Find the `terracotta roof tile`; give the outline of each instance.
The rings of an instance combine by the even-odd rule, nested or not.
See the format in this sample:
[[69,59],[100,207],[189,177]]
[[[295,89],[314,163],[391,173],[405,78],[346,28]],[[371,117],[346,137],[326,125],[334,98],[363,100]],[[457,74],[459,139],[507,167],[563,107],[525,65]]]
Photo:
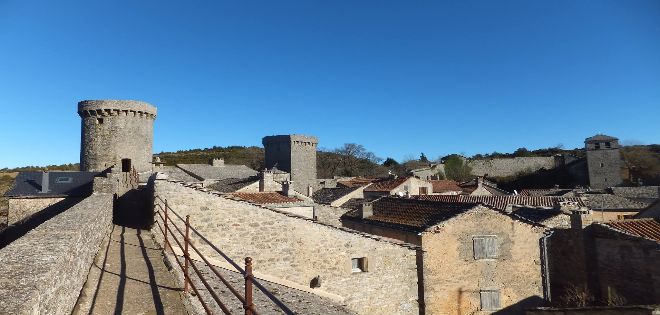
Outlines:
[[428,200],[441,202],[462,203],[482,203],[488,206],[501,210],[506,210],[508,205],[528,206],[533,207],[555,208],[559,206],[559,201],[570,201],[575,202],[580,206],[585,206],[581,199],[577,197],[530,196],[511,195],[489,196],[452,195],[421,195],[419,196],[411,196],[411,198],[424,200]]
[[458,186],[459,183],[455,181],[451,180],[432,180],[430,181],[432,184],[434,193],[440,193],[452,191],[462,191],[461,187]]
[[406,177],[398,177],[400,178],[390,179],[380,180],[375,182],[371,185],[365,189],[365,191],[376,192],[388,192],[396,188],[402,184],[410,178]]
[[253,193],[234,193],[230,195],[242,200],[257,204],[275,204],[288,203],[299,202],[302,200],[292,197],[288,197],[277,192],[257,192]]
[[605,223],[603,224],[617,231],[636,236],[644,238],[655,241],[660,243],[660,219],[654,218],[650,218],[646,219],[637,219],[620,221],[616,221]]
[[357,177],[352,179],[339,181],[337,182],[338,186],[353,188],[361,187],[369,184],[375,181],[375,179]]

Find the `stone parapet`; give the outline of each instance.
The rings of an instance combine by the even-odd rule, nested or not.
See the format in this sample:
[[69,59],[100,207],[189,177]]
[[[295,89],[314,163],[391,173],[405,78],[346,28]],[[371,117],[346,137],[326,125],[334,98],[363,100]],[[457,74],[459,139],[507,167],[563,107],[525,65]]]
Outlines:
[[71,208],[39,226],[22,237],[0,250],[0,297],[0,313],[7,314],[70,314],[74,307],[90,267],[102,241],[112,224],[112,207],[113,203],[111,194],[94,194]]
[[136,116],[155,119],[157,114],[157,109],[152,105],[145,102],[129,100],[86,100],[78,103],[78,112],[81,117],[100,116]]

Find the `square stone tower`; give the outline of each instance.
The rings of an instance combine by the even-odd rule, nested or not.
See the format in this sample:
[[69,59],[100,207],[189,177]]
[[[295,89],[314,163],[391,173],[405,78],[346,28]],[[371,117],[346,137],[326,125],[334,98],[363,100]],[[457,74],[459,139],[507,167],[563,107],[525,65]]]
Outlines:
[[290,173],[293,184],[296,191],[306,194],[308,185],[315,183],[317,178],[316,154],[318,142],[317,138],[313,136],[299,135],[277,135],[275,136],[267,136],[262,139],[265,151],[265,163],[267,168],[277,167],[279,169]]
[[587,159],[589,182],[591,188],[601,189],[618,185],[622,183],[621,170],[621,156],[620,156],[618,139],[614,137],[599,134],[585,140],[585,147]]

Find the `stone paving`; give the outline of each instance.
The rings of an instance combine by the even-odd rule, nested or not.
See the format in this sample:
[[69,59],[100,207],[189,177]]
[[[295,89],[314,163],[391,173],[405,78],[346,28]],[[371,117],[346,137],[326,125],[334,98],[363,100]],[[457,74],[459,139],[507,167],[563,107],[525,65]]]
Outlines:
[[[299,290],[263,280],[258,280],[268,291],[296,314],[329,315],[343,315],[356,314],[339,303],[312,293]],[[244,310],[242,304],[221,281],[209,267],[202,262],[196,260],[195,264],[199,269],[203,276],[232,314],[242,314]],[[253,290],[253,296],[256,309],[259,314],[287,314],[254,285]],[[222,311],[191,267],[190,269],[191,277],[202,298],[212,310],[213,314],[222,314]],[[237,272],[218,267],[214,268],[243,296],[245,288],[243,275]],[[188,295],[188,298],[198,313],[204,312],[196,296]],[[179,261],[183,261],[183,256],[177,256]],[[176,266],[176,262],[171,263]]]
[[168,270],[164,262],[161,251],[154,242],[149,231],[130,228],[114,225],[110,236],[106,238],[90,270],[87,281],[83,289],[73,314],[187,314],[181,298],[181,289],[174,280],[174,276]]

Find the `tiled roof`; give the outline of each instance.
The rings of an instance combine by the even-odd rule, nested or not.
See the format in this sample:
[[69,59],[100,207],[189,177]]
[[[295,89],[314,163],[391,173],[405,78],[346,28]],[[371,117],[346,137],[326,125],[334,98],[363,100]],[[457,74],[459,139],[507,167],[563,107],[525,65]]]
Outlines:
[[656,218],[650,218],[646,219],[638,219],[618,221],[608,222],[603,224],[617,231],[655,241],[660,243],[660,219]]
[[605,210],[639,210],[644,208],[648,206],[648,204],[643,203],[635,201],[622,197],[614,195],[608,194],[586,194],[581,196],[586,197],[586,203],[590,209]]
[[348,187],[361,187],[371,183],[376,180],[375,179],[363,178],[357,177],[349,180],[345,180],[337,181],[337,185],[339,186]]
[[570,219],[569,215],[560,210],[556,209],[546,209],[526,208],[524,207],[516,209],[511,212],[513,214],[526,219],[533,222],[546,226],[555,228],[559,227],[562,228],[566,228],[570,227]]
[[339,206],[342,208],[348,209],[352,209],[354,210],[359,209],[364,201],[364,198],[352,198]]
[[4,195],[8,197],[83,197],[91,194],[93,189],[93,179],[100,173],[92,172],[87,172],[53,171],[49,172],[49,188],[47,193],[41,193],[41,187],[43,172],[39,171],[26,171],[18,174],[11,188]]
[[200,180],[194,177],[193,177],[181,169],[175,166],[163,166],[162,168],[157,171],[159,171],[167,174],[169,179],[173,180],[177,180],[187,182],[197,182]]
[[525,196],[561,196],[566,194],[572,192],[572,189],[571,189],[570,189],[548,188],[550,189],[522,189],[519,193],[520,195]]
[[259,181],[258,175],[246,178],[234,178],[224,179],[210,185],[207,187],[217,191],[225,193],[230,193],[235,192],[240,189]]
[[256,192],[254,193],[234,193],[230,195],[234,197],[246,201],[257,204],[279,204],[288,203],[299,202],[302,200],[292,197],[288,197],[277,192]]
[[194,177],[196,177],[202,180],[206,180],[213,179],[218,180],[232,178],[247,178],[252,176],[256,176],[258,172],[244,165],[233,165],[215,166],[203,164],[177,164],[177,167],[185,171]]
[[364,191],[373,192],[388,192],[398,187],[409,179],[408,177],[398,177],[400,178],[379,180],[375,182],[370,186],[366,187]]
[[461,187],[458,186],[458,182],[451,180],[432,180],[430,181],[433,187],[433,193],[440,193],[452,191],[462,191]]
[[402,198],[382,198],[372,203],[373,215],[363,219],[359,219],[359,210],[354,210],[345,214],[342,218],[352,219],[356,219],[372,223],[419,232],[424,230],[429,227],[458,215],[471,209],[478,205],[474,203],[470,204],[466,203],[444,203],[425,200]]
[[316,202],[322,204],[329,204],[333,202],[338,199],[343,197],[359,188],[359,187],[355,188],[341,187],[334,188],[323,188],[313,193],[312,198]]
[[605,141],[618,140],[618,138],[613,137],[601,134],[600,134],[593,136],[586,139],[585,138],[585,142],[592,141]]
[[492,196],[451,195],[420,195],[418,196],[411,196],[411,198],[425,200],[429,200],[442,202],[459,203],[482,203],[488,206],[501,210],[505,210],[508,205],[512,205],[532,207],[555,208],[559,206],[559,202],[564,201],[570,201],[575,202],[580,206],[586,206],[578,197],[562,197],[540,196],[535,197],[529,196],[512,195]]

